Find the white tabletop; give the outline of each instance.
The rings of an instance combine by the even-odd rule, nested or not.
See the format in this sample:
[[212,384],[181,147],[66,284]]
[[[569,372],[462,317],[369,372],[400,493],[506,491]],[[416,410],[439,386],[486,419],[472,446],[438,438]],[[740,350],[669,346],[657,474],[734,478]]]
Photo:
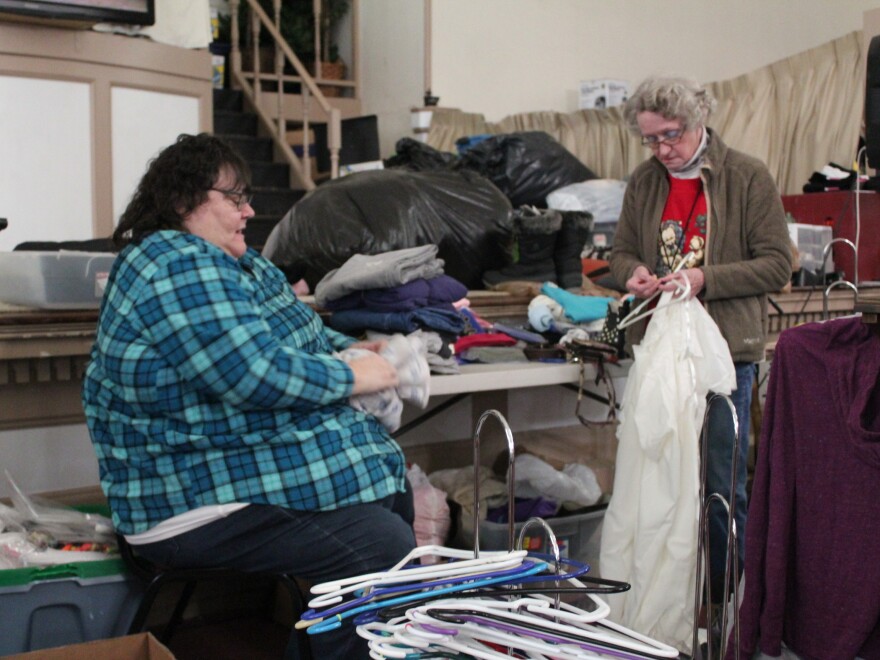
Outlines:
[[[522,362],[518,363],[474,364],[462,365],[460,375],[432,375],[430,382],[430,396],[534,387],[578,382],[580,365],[573,363]],[[606,365],[612,377],[624,376],[627,370],[625,365]],[[595,365],[586,364],[586,377],[591,378],[595,376]]]

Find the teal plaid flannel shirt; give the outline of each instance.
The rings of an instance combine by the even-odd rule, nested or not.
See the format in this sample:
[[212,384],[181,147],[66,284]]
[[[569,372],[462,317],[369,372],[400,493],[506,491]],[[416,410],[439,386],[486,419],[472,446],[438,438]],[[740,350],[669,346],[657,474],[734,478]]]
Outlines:
[[354,341],[326,327],[310,307],[297,300],[281,271],[251,249],[238,261],[201,238],[177,231],[160,231],[123,250],[114,263],[101,309],[98,332],[84,380],[83,399],[86,418],[99,463],[102,485],[119,533],[139,534],[164,520],[200,506],[236,502],[272,504],[305,511],[329,510],[374,501],[403,490],[405,467],[401,449],[374,418],[347,405],[354,379],[350,368],[331,355]]

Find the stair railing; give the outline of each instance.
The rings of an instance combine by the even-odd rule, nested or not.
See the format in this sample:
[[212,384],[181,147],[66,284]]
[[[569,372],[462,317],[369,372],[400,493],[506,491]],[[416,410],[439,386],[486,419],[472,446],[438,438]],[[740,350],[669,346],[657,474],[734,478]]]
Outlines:
[[[240,0],[229,0],[231,19],[231,73],[235,86],[239,86],[254,108],[259,121],[273,140],[276,150],[290,166],[292,187],[303,186],[307,191],[317,187],[311,175],[309,128],[312,98],[316,101],[327,117],[327,142],[330,158],[330,178],[337,178],[339,174],[339,153],[341,146],[341,111],[330,104],[315,80],[280,33],[280,22],[281,0],[273,0],[274,22],[266,13],[256,0],[243,0],[250,10],[250,24],[252,35],[253,63],[254,69],[252,73],[242,72],[242,56],[240,48],[240,28],[238,20]],[[301,160],[294,152],[287,139],[287,120],[284,88],[285,82],[298,82],[301,86],[303,153]],[[261,27],[265,29],[275,42],[274,74],[263,74],[260,70],[260,39]],[[268,81],[277,85],[277,101],[276,118],[274,122],[261,103],[263,81]],[[296,72],[296,76],[284,75],[285,62],[289,62]],[[316,32],[321,19],[319,3],[316,3]]]

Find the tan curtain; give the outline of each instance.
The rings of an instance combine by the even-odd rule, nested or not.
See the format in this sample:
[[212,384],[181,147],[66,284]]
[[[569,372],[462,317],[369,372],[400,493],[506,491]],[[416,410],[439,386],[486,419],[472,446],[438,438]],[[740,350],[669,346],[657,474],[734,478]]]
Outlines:
[[[862,34],[858,31],[733,79],[707,85],[718,101],[718,107],[708,122],[728,145],[764,160],[783,194],[799,193],[811,174],[830,162],[846,167],[852,167],[862,125],[865,79]],[[455,151],[455,140],[461,137],[487,133],[493,134],[542,129],[559,141],[600,177],[623,179],[649,154],[625,128],[618,107],[605,110],[583,110],[572,113],[538,112],[511,115],[496,123],[486,122],[483,115],[448,109],[436,109],[427,139],[429,145],[444,151]]]

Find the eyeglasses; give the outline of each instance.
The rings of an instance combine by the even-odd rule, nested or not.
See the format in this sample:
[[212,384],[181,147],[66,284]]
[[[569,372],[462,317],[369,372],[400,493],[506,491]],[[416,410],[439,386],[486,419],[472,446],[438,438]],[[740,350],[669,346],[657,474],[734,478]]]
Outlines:
[[219,192],[232,201],[233,203],[239,211],[246,205],[250,204],[253,198],[253,193],[249,190],[239,191],[241,190],[230,190],[215,188],[211,188],[209,189],[218,192]]
[[642,145],[652,148],[658,148],[661,144],[674,145],[678,143],[682,138],[685,131],[684,129],[674,129],[665,131],[658,135],[654,135],[642,136],[640,140]]

